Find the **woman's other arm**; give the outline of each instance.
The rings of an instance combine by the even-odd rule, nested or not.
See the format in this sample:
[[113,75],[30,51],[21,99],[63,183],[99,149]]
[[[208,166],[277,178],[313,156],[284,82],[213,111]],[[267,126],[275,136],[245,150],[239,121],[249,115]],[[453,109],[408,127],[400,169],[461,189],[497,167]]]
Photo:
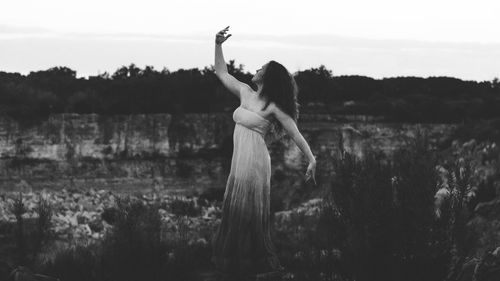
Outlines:
[[223,54],[222,47],[222,43],[232,35],[224,36],[227,31],[229,26],[217,33],[215,43],[215,73],[220,80],[227,89],[234,94],[241,100],[241,89],[244,87],[249,87],[248,85],[236,79],[235,77],[228,73],[227,66]]
[[316,185],[315,174],[316,164],[316,160],[307,142],[299,131],[296,124],[292,118],[276,106],[273,104],[271,111],[277,119],[280,122],[287,133],[301,150],[306,156],[309,162],[309,165],[306,174],[306,181],[311,177]]

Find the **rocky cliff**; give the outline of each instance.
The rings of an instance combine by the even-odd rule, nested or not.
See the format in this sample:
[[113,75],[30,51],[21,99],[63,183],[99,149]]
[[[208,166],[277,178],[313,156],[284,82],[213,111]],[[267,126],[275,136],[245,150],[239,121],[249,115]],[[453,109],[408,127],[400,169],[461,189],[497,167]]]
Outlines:
[[[176,115],[164,114],[111,116],[67,114],[52,115],[46,120],[40,120],[37,125],[26,126],[7,118],[0,118],[0,189],[13,189],[20,186],[29,186],[33,188],[58,188],[70,186],[120,189],[127,190],[146,188],[165,188],[174,191],[199,191],[210,187],[224,188],[229,168],[232,151],[232,133],[235,125],[229,113],[214,114],[188,114]],[[318,178],[319,184],[333,172],[328,160],[343,151],[354,153],[361,157],[365,149],[381,150],[389,154],[415,135],[417,129],[426,132],[434,144],[445,139],[456,126],[448,124],[413,124],[385,123],[380,119],[364,116],[335,116],[320,114],[309,114],[300,116],[299,128],[318,158]],[[304,185],[301,175],[305,170],[305,159],[296,145],[289,141],[284,144],[269,144],[273,169],[273,185],[299,187]]]

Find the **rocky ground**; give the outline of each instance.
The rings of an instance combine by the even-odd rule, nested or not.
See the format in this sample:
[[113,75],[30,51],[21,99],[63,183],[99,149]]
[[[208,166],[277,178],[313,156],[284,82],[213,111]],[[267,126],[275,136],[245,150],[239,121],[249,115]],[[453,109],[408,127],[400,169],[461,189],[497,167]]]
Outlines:
[[[118,198],[124,196],[108,190],[99,190],[91,189],[86,191],[61,189],[61,191],[52,191],[44,190],[34,191],[29,189],[18,192],[5,192],[0,195],[0,231],[0,239],[3,245],[0,249],[0,256],[12,264],[12,256],[16,249],[13,233],[16,219],[13,209],[15,202],[21,198],[26,210],[22,217],[27,225],[34,224],[39,215],[41,202],[48,202],[52,209],[50,231],[53,239],[38,258],[44,261],[50,260],[61,250],[70,246],[85,245],[101,241],[106,233],[113,228],[109,215],[109,211],[116,207]],[[155,202],[160,204],[159,212],[162,222],[162,239],[181,239],[190,244],[197,243],[206,245],[209,241],[214,229],[220,222],[220,203],[203,201],[196,198],[190,198],[154,192],[137,193],[133,194],[127,194],[128,198],[147,204]],[[322,199],[314,199],[304,203],[295,209],[274,213],[275,231],[280,232],[290,232],[290,223],[304,222],[308,220],[312,224],[318,216]],[[170,207],[173,201],[191,202],[192,211],[184,211],[193,214],[181,215],[174,213]],[[201,280],[214,276],[215,272],[209,271],[199,273]],[[301,230],[294,227],[295,235],[301,236],[301,231],[305,231],[303,226]],[[293,277],[293,273],[288,273],[289,279]]]

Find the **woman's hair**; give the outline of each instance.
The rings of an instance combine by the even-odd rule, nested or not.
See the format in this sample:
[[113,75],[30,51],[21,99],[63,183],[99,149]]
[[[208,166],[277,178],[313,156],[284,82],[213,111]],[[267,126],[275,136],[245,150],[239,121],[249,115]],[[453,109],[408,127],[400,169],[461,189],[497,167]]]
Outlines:
[[[265,110],[271,102],[275,102],[276,106],[292,118],[296,123],[299,115],[299,105],[297,101],[298,89],[296,82],[294,78],[283,65],[271,59],[266,68],[263,77],[263,87],[259,97],[263,97],[267,99],[266,105],[261,110]],[[269,131],[276,139],[281,139],[284,134],[284,130],[281,124],[278,120],[274,119],[271,123],[271,127]]]

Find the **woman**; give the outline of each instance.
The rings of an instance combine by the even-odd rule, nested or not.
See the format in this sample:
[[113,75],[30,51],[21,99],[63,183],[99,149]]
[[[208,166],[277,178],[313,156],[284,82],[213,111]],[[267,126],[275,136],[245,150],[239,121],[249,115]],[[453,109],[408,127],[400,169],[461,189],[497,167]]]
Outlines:
[[306,181],[312,178],[316,184],[315,177],[316,161],[307,143],[295,125],[298,116],[297,89],[293,76],[279,63],[271,61],[262,66],[252,78],[257,87],[257,92],[248,85],[239,81],[228,73],[221,46],[232,34],[225,36],[229,26],[216,34],[215,45],[215,71],[217,76],[228,89],[240,99],[240,106],[233,112],[233,119],[236,123],[233,136],[234,144],[230,174],[227,181],[222,208],[222,221],[213,238],[212,243],[213,248],[212,261],[225,280],[243,280],[240,278],[254,278],[280,276],[284,271],[278,260],[275,247],[271,240],[269,219],[270,213],[270,179],[271,173],[270,156],[263,136],[271,133],[280,138],[285,130],[309,160],[306,176]]

